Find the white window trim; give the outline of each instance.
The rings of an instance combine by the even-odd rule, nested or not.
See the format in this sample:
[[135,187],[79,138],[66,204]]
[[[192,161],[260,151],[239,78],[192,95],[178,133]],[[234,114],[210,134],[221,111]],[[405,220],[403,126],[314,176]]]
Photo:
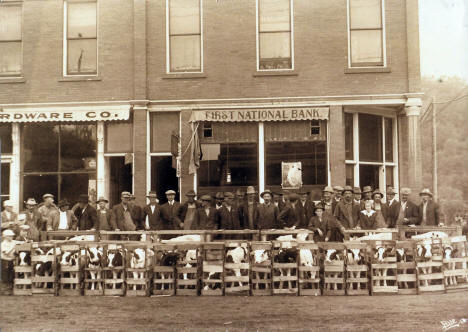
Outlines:
[[200,71],[185,71],[181,72],[175,71],[171,71],[170,54],[170,28],[169,5],[170,0],[166,0],[166,74],[171,75],[197,74],[204,73],[204,42],[203,19],[203,0],[199,0],[200,10]]
[[[62,72],[63,77],[95,77],[99,76],[99,41],[100,37],[99,28],[99,11],[98,0],[64,0],[63,7],[63,70],[63,74]],[[68,38],[67,40],[68,18],[68,2],[78,2],[76,3],[85,2],[96,2],[96,74],[89,74],[77,75],[75,74],[71,75],[67,73],[68,67],[68,55],[67,44]]]
[[[16,1],[10,1],[0,0],[0,4],[2,4],[2,6],[17,6],[21,7],[21,45],[20,66],[20,71],[17,73],[10,75],[4,74],[0,74],[0,79],[18,78],[22,78],[24,75],[24,48],[23,44],[24,36],[24,6],[22,5],[22,1],[14,0]],[[12,41],[3,41],[6,42],[10,42]],[[17,42],[17,40],[13,41],[13,42]]]
[[350,29],[350,5],[349,0],[347,0],[347,26],[348,48],[348,68],[358,69],[361,68],[387,68],[387,62],[386,39],[386,31],[385,8],[385,0],[381,0],[382,30],[382,48],[383,66],[351,66],[351,39],[350,34],[351,36]]
[[[355,111],[345,111],[345,113],[353,114],[353,160],[345,159],[345,165],[354,165],[354,187],[360,187],[359,169],[360,165],[371,165],[380,166],[378,170],[386,172],[386,167],[393,167],[393,174],[394,188],[397,193],[399,192],[399,180],[398,173],[399,175],[398,152],[398,140],[397,119],[396,115],[383,115],[378,112],[374,113],[374,115],[381,117],[382,123],[382,154],[383,152],[382,162],[368,162],[359,160],[359,112]],[[385,159],[385,118],[392,119],[393,158],[394,162],[387,162]],[[387,185],[386,173],[379,177],[379,189],[385,193]],[[372,114],[371,112],[366,112],[362,114]]]
[[291,56],[291,69],[260,69],[259,66],[260,59],[259,56],[260,49],[259,40],[259,5],[258,0],[256,0],[256,70],[259,72],[269,72],[274,71],[272,72],[287,71],[295,71],[294,50],[294,13],[293,0],[290,0],[290,30],[291,30],[290,34]]

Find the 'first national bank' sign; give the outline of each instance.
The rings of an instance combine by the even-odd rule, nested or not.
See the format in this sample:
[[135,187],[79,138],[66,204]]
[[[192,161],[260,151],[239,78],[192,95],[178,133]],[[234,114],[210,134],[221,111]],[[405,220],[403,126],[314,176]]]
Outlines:
[[221,110],[199,110],[193,111],[190,122],[202,121],[223,122],[245,122],[252,121],[257,122],[280,121],[316,120],[327,120],[329,116],[329,107],[304,107],[302,108],[278,108],[256,109]]

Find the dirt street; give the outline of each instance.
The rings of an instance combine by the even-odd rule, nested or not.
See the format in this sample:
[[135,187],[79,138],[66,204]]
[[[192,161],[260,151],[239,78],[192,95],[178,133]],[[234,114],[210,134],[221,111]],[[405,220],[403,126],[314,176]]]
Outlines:
[[[329,331],[443,331],[441,321],[468,319],[468,292],[447,294],[411,296],[319,297],[292,297],[286,296],[264,297],[159,297],[155,298],[103,297],[20,297],[6,296],[0,297],[0,328],[1,332],[12,331],[209,331]],[[450,331],[468,331],[468,321],[458,327],[452,327]]]

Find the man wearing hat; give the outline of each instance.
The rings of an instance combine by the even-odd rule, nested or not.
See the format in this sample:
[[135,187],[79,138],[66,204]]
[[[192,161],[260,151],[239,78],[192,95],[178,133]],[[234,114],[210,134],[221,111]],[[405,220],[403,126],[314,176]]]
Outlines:
[[99,197],[96,203],[97,203],[97,217],[98,219],[97,230],[102,230],[107,231],[114,230],[118,227],[116,225],[112,225],[111,220],[111,213],[110,209],[107,208],[108,201],[105,197],[101,196],[102,197]]
[[353,189],[349,186],[345,186],[341,194],[343,198],[338,202],[334,211],[334,215],[336,222],[336,227],[333,228],[331,237],[330,241],[337,241],[341,242],[344,238],[344,231],[355,228],[358,224],[359,212],[359,206],[353,203]]
[[387,224],[390,225],[394,225],[396,221],[398,214],[399,203],[395,196],[396,194],[395,190],[391,186],[387,187],[386,196],[386,202],[385,204],[387,208],[388,213],[387,218]]
[[215,206],[216,210],[219,210],[221,208],[224,201],[224,193],[222,192],[217,192],[215,195]]
[[388,212],[388,208],[386,204],[382,203],[383,194],[381,193],[379,189],[375,189],[372,194],[373,206],[373,208],[376,213],[376,218],[377,228],[386,228],[388,223],[387,224]]
[[111,220],[111,225],[115,225],[117,231],[132,231],[136,230],[136,217],[132,208],[131,204],[129,204],[131,197],[131,193],[126,191],[121,193],[121,203],[117,204],[112,207]]
[[232,230],[237,230],[241,229],[240,219],[241,215],[238,208],[234,206],[234,194],[230,192],[226,192],[224,195],[224,203],[222,207],[217,211],[217,222],[219,229]]
[[196,194],[194,190],[190,190],[186,193],[187,201],[181,205],[179,212],[179,218],[183,223],[183,230],[189,230],[194,229],[193,226],[195,226],[194,222],[196,215],[197,210],[200,206],[195,200]]
[[393,228],[403,225],[413,225],[417,224],[419,219],[418,212],[418,206],[408,199],[411,193],[411,189],[404,187],[400,189],[400,201],[393,205],[393,210],[389,214],[388,223],[388,227]]
[[328,213],[324,213],[325,209],[324,205],[320,202],[314,206],[314,216],[310,219],[309,224],[307,228],[315,233],[313,235],[313,240],[316,242],[324,242],[328,241],[331,236],[331,232],[334,226],[334,221],[332,216]]
[[373,200],[372,199],[373,190],[371,186],[364,186],[362,192],[363,197],[360,203],[360,208],[361,210],[365,210],[365,201],[369,200]]
[[341,200],[342,199],[342,195],[343,187],[338,185],[333,187],[334,195],[333,193],[332,206],[332,211],[334,212],[337,205]]
[[299,228],[305,228],[309,225],[308,224],[314,213],[314,205],[315,205],[309,198],[309,194],[311,193],[303,188],[298,191],[299,196],[298,207],[300,212],[300,216],[301,222],[300,220]]
[[202,206],[198,208],[194,224],[192,224],[192,229],[201,230],[209,230],[216,229],[217,227],[218,210],[212,206],[212,199],[210,195],[204,195],[200,197]]
[[41,231],[45,231],[53,215],[58,213],[58,208],[54,203],[54,196],[51,194],[44,194],[42,198],[43,198],[43,205],[38,208],[38,212],[41,217],[40,221],[39,230]]
[[244,229],[254,229],[255,217],[255,213],[257,206],[256,197],[256,189],[252,186],[248,186],[246,191],[247,199],[243,204],[239,206],[240,220],[240,227]]
[[149,204],[145,206],[143,210],[144,216],[144,230],[163,230],[163,225],[161,219],[161,213],[156,192],[151,190],[146,197],[148,198]]
[[47,226],[47,231],[68,230],[72,230],[76,229],[77,223],[78,222],[77,218],[74,214],[70,209],[70,204],[67,199],[62,199],[64,200],[59,201],[58,205],[59,209],[59,213],[54,214],[51,219],[49,224]]
[[322,198],[321,202],[326,210],[324,211],[330,214],[333,215],[333,202],[332,200],[334,193],[333,187],[327,186],[322,190]]
[[10,292],[13,286],[14,276],[14,264],[13,264],[15,257],[15,247],[17,243],[14,239],[15,233],[11,229],[7,229],[2,232],[2,239],[0,247],[1,251],[1,279],[3,284],[4,284]]
[[284,198],[283,192],[280,190],[273,192],[273,202],[276,207],[278,207],[278,208],[280,212],[285,208],[286,204]]
[[2,230],[7,229],[11,229],[15,232],[17,233],[19,224],[18,223],[18,218],[17,214],[13,211],[13,204],[11,200],[5,200],[3,203],[4,209],[1,213],[1,228]]
[[354,203],[360,205],[361,200],[362,196],[362,193],[360,187],[354,187],[353,189],[353,193]]
[[133,220],[135,224],[137,230],[143,230],[144,228],[144,216],[142,207],[140,207],[135,201],[136,197],[133,193],[130,196],[129,204],[133,212]]
[[263,229],[272,229],[279,228],[278,221],[280,212],[277,206],[272,203],[272,194],[270,190],[266,190],[259,195],[265,202],[258,204],[256,209],[255,216],[254,228],[262,230]]
[[301,220],[300,213],[298,205],[299,195],[295,193],[291,193],[289,196],[289,202],[286,206],[284,210],[280,213],[279,220],[280,227],[287,228],[295,227],[299,227]]
[[30,240],[28,237],[29,229],[30,231],[30,226],[25,224],[20,226],[19,227],[19,235],[14,239],[17,241],[25,242],[29,242]]
[[78,230],[87,230],[96,229],[98,226],[97,216],[97,212],[95,208],[89,204],[89,198],[87,194],[80,194],[78,201],[78,206],[75,210],[75,215],[78,220]]
[[234,202],[237,207],[240,207],[245,201],[245,196],[243,190],[240,188],[239,187],[236,191],[235,196],[235,202]]
[[167,202],[161,206],[160,211],[161,209],[161,218],[163,225],[163,230],[168,230],[183,229],[184,226],[182,221],[179,219],[180,213],[180,203],[175,200],[176,192],[173,190],[167,190],[165,193],[167,200]]
[[29,226],[30,228],[28,232],[28,238],[35,242],[39,241],[40,232],[39,232],[41,216],[37,210],[37,204],[34,198],[29,198],[24,202],[25,204],[26,210],[21,212],[19,216],[24,216],[24,224]]
[[433,201],[433,194],[428,188],[424,188],[419,194],[421,198],[421,202],[419,206],[419,216],[418,225],[425,226],[443,226],[443,223],[440,222],[439,208],[438,204]]

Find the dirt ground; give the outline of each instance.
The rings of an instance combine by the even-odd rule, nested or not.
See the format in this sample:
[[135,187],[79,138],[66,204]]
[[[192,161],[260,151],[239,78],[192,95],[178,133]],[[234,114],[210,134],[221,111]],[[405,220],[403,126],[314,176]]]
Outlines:
[[[353,297],[349,296],[329,297],[293,297],[289,296],[259,297],[160,297],[153,298],[105,297],[28,297],[0,296],[0,332],[13,331],[205,331],[329,331],[443,331],[441,321],[468,319],[468,291],[462,293],[410,296],[375,296]],[[468,331],[468,320],[467,322],[448,331]]]

